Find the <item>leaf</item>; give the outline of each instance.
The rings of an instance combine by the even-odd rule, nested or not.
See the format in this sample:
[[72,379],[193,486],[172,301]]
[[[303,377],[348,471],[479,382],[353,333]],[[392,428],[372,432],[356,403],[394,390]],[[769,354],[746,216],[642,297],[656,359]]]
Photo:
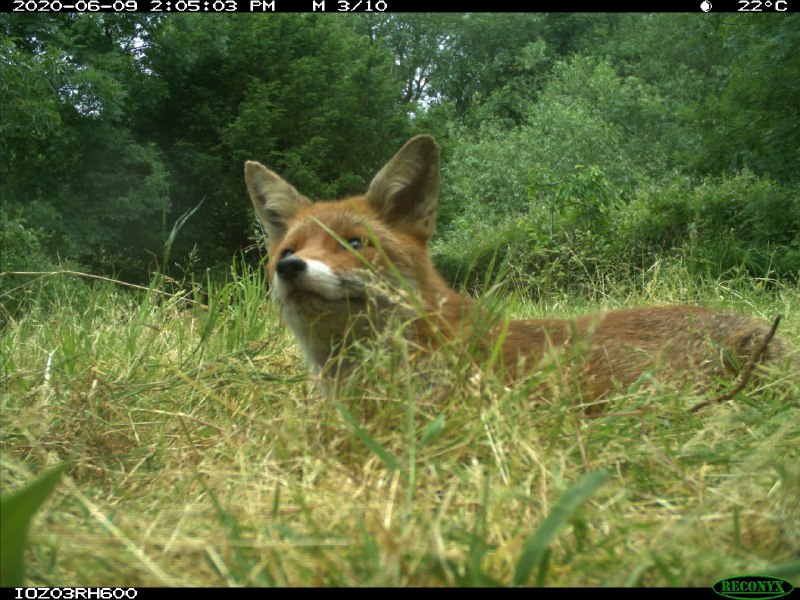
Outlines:
[[22,489],[0,499],[0,587],[16,587],[24,585],[24,563],[23,558],[26,545],[28,529],[33,516],[52,492],[67,465],[63,464],[52,469]]
[[558,532],[576,512],[585,501],[589,499],[604,482],[608,475],[606,471],[597,471],[587,475],[565,492],[553,507],[550,513],[534,533],[523,545],[523,550],[518,562],[512,584],[517,587],[527,581],[533,568],[541,565],[552,540]]

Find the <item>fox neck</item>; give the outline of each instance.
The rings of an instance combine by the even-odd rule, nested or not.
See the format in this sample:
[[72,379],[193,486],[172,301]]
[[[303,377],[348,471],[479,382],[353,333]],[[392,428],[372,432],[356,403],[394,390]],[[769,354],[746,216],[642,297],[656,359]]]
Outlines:
[[329,377],[348,372],[354,366],[348,358],[347,349],[353,342],[378,341],[383,331],[399,326],[405,328],[406,337],[423,351],[432,351],[460,335],[469,334],[465,329],[470,328],[469,313],[474,305],[470,299],[452,290],[430,264],[431,271],[419,280],[427,282],[426,288],[412,290],[415,297],[411,302],[390,301],[381,296],[355,304],[348,304],[345,310],[318,314],[312,321],[297,317],[290,312],[283,312],[284,320],[296,338],[314,377],[324,376]]
[[446,342],[469,333],[466,329],[470,327],[471,323],[469,316],[473,306],[471,299],[451,289],[445,282],[439,273],[433,270],[433,275],[429,281],[433,281],[434,285],[427,292],[423,291],[422,298],[426,310],[425,318],[417,320],[416,333],[419,342],[432,349],[437,347]]

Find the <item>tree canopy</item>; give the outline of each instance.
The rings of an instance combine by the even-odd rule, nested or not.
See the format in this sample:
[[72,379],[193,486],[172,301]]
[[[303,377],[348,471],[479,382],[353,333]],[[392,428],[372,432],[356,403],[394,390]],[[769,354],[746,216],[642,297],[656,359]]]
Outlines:
[[[276,15],[0,14],[0,184],[4,270],[22,270],[39,260],[72,260],[93,271],[143,281],[154,268],[188,274],[222,265],[253,241],[253,219],[242,181],[242,161],[255,158],[271,167],[313,199],[362,192],[377,168],[414,132],[436,134],[443,149],[443,185],[435,256],[449,278],[511,255],[523,271],[540,270],[566,247],[620,266],[643,265],[663,252],[700,248],[705,264],[797,279],[800,268],[800,19],[797,15],[531,14],[428,14]],[[202,203],[175,237],[166,265],[164,249],[175,223]]]

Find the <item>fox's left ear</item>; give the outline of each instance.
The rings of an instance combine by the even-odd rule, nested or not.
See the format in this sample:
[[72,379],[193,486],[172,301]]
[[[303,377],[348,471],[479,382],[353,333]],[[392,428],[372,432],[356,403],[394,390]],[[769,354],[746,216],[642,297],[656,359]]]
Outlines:
[[421,135],[410,139],[379,172],[372,181],[366,195],[368,201],[378,212],[381,219],[396,227],[404,229],[425,243],[431,238],[435,230],[436,212],[440,180],[439,151],[433,136]]

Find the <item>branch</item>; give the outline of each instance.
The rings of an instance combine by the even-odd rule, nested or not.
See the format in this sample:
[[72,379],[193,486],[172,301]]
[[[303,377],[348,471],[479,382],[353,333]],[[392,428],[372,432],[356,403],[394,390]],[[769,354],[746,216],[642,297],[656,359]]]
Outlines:
[[203,305],[191,299],[183,297],[179,294],[174,294],[155,289],[150,287],[146,287],[117,280],[97,275],[68,270],[60,270],[56,271],[48,271],[42,272],[12,271],[0,272],[0,277],[9,276],[31,276],[44,277],[58,275],[64,275],[75,276],[117,284],[129,288],[152,292],[170,297],[180,297],[184,301],[193,304],[197,304],[202,307]]
[[754,368],[759,361],[773,337],[781,320],[782,316],[778,315],[775,319],[770,329],[752,355],[739,377],[740,381],[734,388],[714,398],[702,401],[689,408],[689,412],[693,413],[709,405],[723,402],[731,399],[745,387],[749,380]]

